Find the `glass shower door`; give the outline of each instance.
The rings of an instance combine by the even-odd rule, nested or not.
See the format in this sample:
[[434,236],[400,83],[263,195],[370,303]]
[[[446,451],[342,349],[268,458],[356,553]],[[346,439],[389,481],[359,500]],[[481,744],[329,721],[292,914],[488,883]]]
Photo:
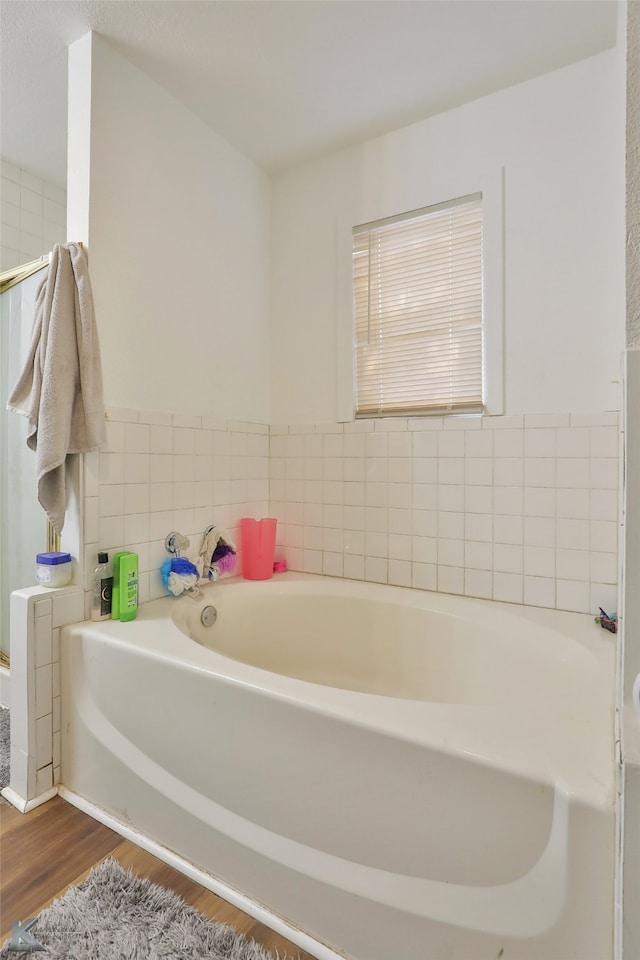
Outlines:
[[46,516],[38,503],[35,470],[35,454],[26,446],[27,418],[5,410],[7,399],[22,369],[30,343],[37,289],[45,274],[40,271],[0,295],[0,584],[0,649],[9,656],[9,608],[11,591],[35,584],[35,554],[46,549]]

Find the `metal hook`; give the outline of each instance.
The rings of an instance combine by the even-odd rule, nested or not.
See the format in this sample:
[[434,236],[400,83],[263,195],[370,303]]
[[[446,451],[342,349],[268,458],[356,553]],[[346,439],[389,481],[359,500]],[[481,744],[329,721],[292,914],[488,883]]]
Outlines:
[[165,549],[172,554],[179,558],[181,550],[186,550],[190,544],[189,538],[176,531],[173,532],[169,533],[165,539]]

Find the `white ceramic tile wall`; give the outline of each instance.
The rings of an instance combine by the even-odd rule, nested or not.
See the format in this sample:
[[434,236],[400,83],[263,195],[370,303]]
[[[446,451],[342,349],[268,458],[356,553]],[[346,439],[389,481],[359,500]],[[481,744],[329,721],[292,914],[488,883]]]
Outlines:
[[105,450],[84,456],[85,614],[89,616],[93,573],[99,551],[134,550],[139,556],[139,594],[141,603],[165,594],[158,571],[166,556],[165,537],[175,529],[191,538],[190,555],[197,556],[206,527],[213,523],[225,529],[237,542],[240,517],[269,515],[269,425],[201,417],[112,408],[107,411],[107,444]]
[[284,555],[291,569],[582,612],[615,609],[619,528],[618,483],[618,413],[505,416],[490,418],[365,420],[349,424],[267,425],[112,408],[108,412],[106,450],[85,457],[84,539],[85,545],[85,616],[89,613],[93,570],[98,550],[134,549],[140,556],[140,602],[164,595],[159,575],[166,534],[175,529],[191,537],[191,552],[197,554],[205,527],[213,521],[237,538],[241,515],[278,517],[278,556]]
[[55,243],[66,242],[66,190],[0,158],[0,223],[2,237],[0,251],[0,270],[8,269],[41,256],[49,252]]
[[292,569],[595,614],[601,605],[611,613],[616,607],[617,556],[619,533],[618,472],[619,418],[616,412],[597,414],[524,415],[487,418],[362,420],[346,424],[278,425],[270,427],[270,510],[279,520],[278,548]]

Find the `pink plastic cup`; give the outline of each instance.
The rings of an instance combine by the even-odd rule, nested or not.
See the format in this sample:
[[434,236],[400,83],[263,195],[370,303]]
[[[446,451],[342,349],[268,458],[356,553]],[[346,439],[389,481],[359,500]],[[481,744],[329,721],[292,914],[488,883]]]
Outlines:
[[244,579],[253,580],[262,580],[272,578],[273,572],[277,520],[273,518],[264,518],[257,520],[250,518],[241,518],[241,530],[242,572]]

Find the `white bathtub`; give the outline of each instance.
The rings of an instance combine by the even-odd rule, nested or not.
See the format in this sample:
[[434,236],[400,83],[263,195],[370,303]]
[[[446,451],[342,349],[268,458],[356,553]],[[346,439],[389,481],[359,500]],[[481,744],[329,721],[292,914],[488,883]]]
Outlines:
[[[70,798],[84,798],[126,827],[134,828],[340,953],[362,960],[482,960],[486,958],[553,960],[609,960],[613,955],[614,843],[614,640],[588,617],[301,574],[289,574],[264,582],[228,581],[206,587],[204,600],[166,598],[143,606],[136,622],[81,623],[62,630],[62,782]],[[205,629],[199,617],[207,604],[217,608],[217,623]]]

